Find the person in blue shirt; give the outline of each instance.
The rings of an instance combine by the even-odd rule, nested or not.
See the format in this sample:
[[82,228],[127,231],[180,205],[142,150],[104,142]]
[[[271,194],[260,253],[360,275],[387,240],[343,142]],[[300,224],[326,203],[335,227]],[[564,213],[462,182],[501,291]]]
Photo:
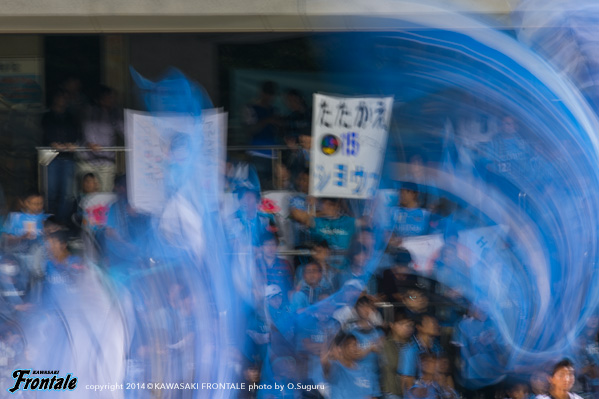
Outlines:
[[429,234],[431,216],[430,212],[420,207],[419,198],[419,194],[417,185],[413,183],[404,183],[400,190],[400,203],[398,207],[392,208],[392,212],[389,229],[401,237],[418,236]]
[[255,247],[259,247],[261,244],[260,240],[265,232],[274,232],[276,228],[275,222],[271,215],[260,212],[258,208],[260,201],[260,194],[259,187],[255,186],[242,186],[237,188],[237,192],[239,203],[239,209],[234,213],[229,230],[229,234],[233,236],[232,238],[242,244],[250,244]]
[[354,218],[343,213],[340,199],[326,198],[321,199],[321,215],[312,219],[311,228],[312,239],[317,240],[327,240],[332,249],[339,250],[347,250],[351,243],[355,230],[355,218]]
[[[320,212],[318,216],[314,217],[307,212],[295,214],[295,220],[310,228],[310,240],[316,243],[325,239],[333,251],[346,251],[349,247],[352,241],[355,230],[355,218],[347,215],[343,212],[340,200],[333,198],[322,198],[320,202]],[[342,255],[336,255],[331,258],[331,264],[338,269],[343,269],[347,267]]]
[[424,352],[419,355],[419,360],[421,372],[420,377],[410,389],[406,392],[405,397],[407,399],[442,399],[442,393],[440,388],[434,379],[436,370],[436,358],[433,354]]
[[357,321],[349,326],[348,331],[357,338],[360,349],[368,354],[362,359],[359,362],[364,371],[364,376],[370,380],[370,385],[373,390],[373,396],[377,397],[381,396],[380,383],[379,354],[383,347],[384,343],[384,334],[379,327],[381,319],[371,298],[367,296],[361,296],[358,300],[355,306],[355,311],[358,317]]
[[322,284],[323,275],[321,266],[314,262],[310,262],[304,267],[303,274],[303,280],[300,284],[297,290],[293,295],[291,299],[290,310],[293,312],[300,312],[309,306],[323,299],[332,293],[330,287],[324,286]]
[[43,222],[46,216],[43,212],[43,197],[38,192],[30,191],[21,197],[21,211],[10,213],[3,229],[3,239],[8,250],[14,253],[26,253],[36,244],[40,244],[43,230]]
[[285,260],[277,256],[278,242],[278,238],[274,233],[266,232],[261,236],[261,251],[257,253],[256,260],[256,266],[264,281],[264,285],[276,285],[281,289],[284,304],[288,304],[289,300],[289,295],[293,288],[293,273],[290,264]]
[[[366,266],[371,255],[367,247],[358,242],[353,242],[348,252],[348,259],[350,263],[350,268],[338,274],[334,282],[334,287],[341,287],[348,281],[355,279],[361,280],[366,284],[366,290],[369,295],[374,295],[377,293],[376,280],[375,276],[367,276]],[[367,278],[368,278],[368,281],[363,281]]]
[[364,364],[359,362],[374,348],[365,351],[360,348],[357,337],[352,334],[340,333],[335,339],[329,351],[325,352],[321,358],[322,365],[326,378],[330,385],[330,399],[371,399],[375,397],[374,387],[372,385],[372,379],[367,376]]
[[300,221],[309,218],[311,204],[314,200],[314,198],[308,196],[309,182],[309,169],[302,169],[297,175],[294,180],[294,185],[296,190],[289,199],[289,217],[292,221],[294,237],[294,246],[297,248],[305,247],[310,241],[310,232],[308,227]]
[[439,333],[439,325],[437,319],[433,316],[429,314],[424,314],[415,319],[416,334],[414,335],[410,344],[402,349],[399,360],[397,371],[401,376],[402,385],[404,393],[413,386],[415,381],[422,375],[421,365],[419,359],[420,354],[427,353],[438,356],[444,352],[437,339]]
[[66,292],[73,292],[77,287],[79,281],[85,269],[82,259],[78,256],[71,253],[67,246],[68,240],[68,233],[64,230],[60,230],[48,235],[46,239],[48,251],[48,257],[46,269],[46,275],[44,283],[44,298],[49,299],[56,299],[61,296]]
[[301,371],[301,379],[315,385],[323,384],[325,380],[320,360],[321,356],[328,348],[332,342],[335,336],[340,331],[340,324],[333,318],[333,314],[337,306],[335,302],[331,301],[323,301],[306,312],[298,314],[295,321],[296,329],[295,342],[298,364],[302,366]]

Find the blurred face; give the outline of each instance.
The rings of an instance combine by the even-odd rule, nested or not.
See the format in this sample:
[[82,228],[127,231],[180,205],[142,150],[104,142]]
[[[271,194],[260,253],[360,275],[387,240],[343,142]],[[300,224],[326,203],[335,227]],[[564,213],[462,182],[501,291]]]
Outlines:
[[115,96],[112,92],[103,96],[102,97],[99,102],[101,107],[107,108],[111,108],[114,106],[115,102]]
[[249,367],[245,372],[245,376],[247,381],[251,383],[255,383],[259,382],[260,377],[260,373],[257,367]]
[[400,205],[402,206],[406,206],[410,205],[417,200],[417,192],[411,190],[401,189],[400,192]]
[[317,265],[311,264],[307,264],[304,270],[304,280],[308,285],[313,286],[317,286],[320,282],[322,277],[322,273]]
[[269,298],[269,304],[272,308],[277,309],[279,309],[282,304],[283,298],[282,292],[278,294]]
[[344,354],[348,359],[353,360],[359,360],[360,358],[360,350],[356,339],[349,339],[345,344],[343,347],[344,351]]
[[521,384],[516,386],[510,391],[510,395],[511,399],[525,399],[528,395],[528,390],[526,386]]
[[502,126],[504,133],[511,134],[513,134],[517,132],[516,124],[515,120],[511,117],[505,117],[502,121]]
[[65,95],[56,95],[53,100],[53,109],[59,112],[65,111],[63,110],[66,109],[67,103],[67,99]]
[[82,191],[87,194],[88,193],[92,193],[98,191],[98,182],[96,178],[94,177],[88,176],[83,180],[82,187]]
[[361,271],[366,264],[368,259],[368,256],[366,252],[363,251],[358,253],[353,257],[353,263],[352,267],[356,270],[360,270]]
[[304,193],[308,193],[309,189],[309,176],[305,173],[300,173],[296,179],[296,187],[299,191]]
[[301,147],[306,150],[310,150],[311,146],[312,139],[311,136],[307,135],[300,135],[298,138],[298,142]]
[[428,305],[428,298],[420,292],[413,290],[409,290],[404,300],[405,305],[412,311],[417,312],[415,313],[420,313],[425,311]]
[[40,196],[31,196],[25,199],[23,204],[25,212],[31,214],[38,214],[42,213],[43,209],[43,198]]
[[255,193],[250,191],[246,191],[243,195],[240,200],[240,205],[242,209],[246,212],[253,212],[257,210],[258,199]]
[[408,320],[400,320],[402,321],[395,322],[391,324],[391,328],[393,333],[399,337],[403,339],[408,339],[413,333],[414,329],[414,325],[412,321]]
[[548,378],[549,378],[546,374],[542,373],[536,373],[531,377],[530,384],[534,392],[539,393],[543,393],[547,391],[549,383],[548,382]]
[[59,258],[63,252],[66,248],[66,244],[64,244],[59,240],[55,238],[50,237],[47,241],[47,246],[50,253],[54,258]]
[[361,244],[367,247],[368,249],[372,249],[374,246],[374,237],[371,231],[361,231],[359,235],[358,240]]
[[421,363],[421,368],[423,373],[426,374],[434,374],[436,370],[436,363],[435,359],[429,358],[428,359],[424,359]]
[[457,258],[457,253],[454,247],[446,246],[443,250],[443,254],[442,259],[444,263],[450,263],[454,262]]
[[564,367],[557,370],[549,379],[551,386],[555,389],[561,391],[570,391],[573,386],[575,382],[575,375],[573,367]]
[[439,334],[439,328],[438,323],[436,319],[431,317],[425,317],[422,322],[422,325],[417,327],[418,331],[422,334],[424,334],[430,336],[438,336]]
[[334,217],[338,215],[339,211],[339,207],[337,203],[333,201],[329,200],[323,200],[321,204],[322,212],[325,215],[330,217]]
[[370,305],[366,304],[362,304],[356,308],[356,311],[361,320],[370,320],[373,312],[374,312],[374,308]]
[[441,358],[437,360],[436,372],[443,374],[447,374],[449,371],[449,359],[445,358]]
[[322,247],[316,246],[311,252],[313,258],[319,263],[325,263],[328,258],[330,254],[330,250]]
[[262,246],[263,254],[266,258],[274,258],[276,255],[277,249],[277,245],[275,240],[269,240],[264,242]]

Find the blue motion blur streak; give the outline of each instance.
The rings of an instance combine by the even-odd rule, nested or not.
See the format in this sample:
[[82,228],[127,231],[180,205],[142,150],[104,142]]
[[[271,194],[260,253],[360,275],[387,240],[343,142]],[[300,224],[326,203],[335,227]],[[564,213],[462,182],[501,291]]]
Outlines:
[[[416,120],[414,130],[444,139],[446,155],[452,147],[454,156],[444,156],[447,161],[428,164],[428,179],[417,183],[446,193],[472,214],[481,215],[488,226],[500,226],[485,248],[470,248],[478,256],[470,274],[470,287],[463,287],[461,278],[443,282],[463,290],[466,297],[484,309],[498,329],[505,354],[500,373],[528,370],[567,355],[574,357],[579,336],[587,320],[597,309],[599,294],[593,285],[597,278],[597,219],[599,212],[598,139],[599,123],[587,100],[574,85],[534,52],[506,34],[497,31],[474,19],[424,3],[405,1],[396,5],[421,8],[424,12],[403,16],[402,26],[414,26],[390,34],[374,34],[364,41],[373,47],[384,47],[386,57],[395,50],[401,62],[374,73],[387,73],[390,81],[410,81],[405,91],[422,93],[421,105],[433,104],[442,110],[423,115],[424,122]],[[470,229],[481,225],[458,215],[453,215],[452,228],[460,228],[460,237],[468,237]],[[401,100],[403,87],[380,86],[368,94],[393,94]],[[484,362],[471,359],[470,367],[479,371],[477,386],[485,385]],[[411,98],[406,98],[405,108],[409,110]],[[392,158],[402,159],[402,154],[389,154]],[[448,129],[455,129],[455,134],[444,134]],[[485,383],[494,382],[489,375]]]

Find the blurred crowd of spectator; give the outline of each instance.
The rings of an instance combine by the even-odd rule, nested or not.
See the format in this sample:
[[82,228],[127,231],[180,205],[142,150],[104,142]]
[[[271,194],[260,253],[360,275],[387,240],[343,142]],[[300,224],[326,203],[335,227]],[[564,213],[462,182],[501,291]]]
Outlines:
[[[470,303],[464,295],[465,287],[448,287],[436,280],[439,274],[463,273],[470,265],[458,242],[459,234],[446,223],[456,205],[413,183],[403,183],[397,194],[398,202],[380,212],[365,212],[371,207],[337,198],[314,198],[309,195],[310,110],[298,90],[287,90],[284,99],[290,111],[286,116],[278,115],[272,103],[277,86],[266,82],[257,101],[246,108],[246,124],[254,145],[287,144],[284,160],[273,172],[271,160],[256,150],[244,181],[231,181],[229,187],[236,199],[237,209],[224,220],[226,238],[236,261],[247,274],[248,295],[244,296],[244,341],[238,348],[239,381],[284,386],[283,390],[242,391],[242,398],[416,398],[449,399],[458,397],[527,399],[531,395],[549,395],[554,399],[564,399],[560,373],[573,371],[574,364],[560,363],[554,369],[510,374],[504,369],[509,347],[488,314],[485,304]],[[116,108],[112,89],[101,87],[92,106],[85,103],[74,80],[53,96],[51,107],[42,120],[45,144],[61,151],[48,168],[47,210],[42,195],[31,191],[20,198],[19,207],[6,216],[2,229],[2,257],[0,263],[0,370],[10,370],[26,349],[14,322],[58,289],[76,283],[91,259],[115,278],[131,278],[140,268],[152,269],[158,261],[150,257],[154,222],[150,216],[139,213],[129,205],[125,176],[115,177],[114,153],[101,150],[116,145],[122,132],[122,113]],[[186,366],[196,361],[186,350],[198,326],[191,309],[201,296],[181,280],[170,281],[162,299],[150,296],[141,299],[147,306],[161,311],[138,322],[149,329],[167,330],[163,344],[150,344],[139,337],[130,360],[162,359],[169,371],[163,377],[187,382]],[[580,357],[576,359],[577,384],[572,389],[590,398],[599,395],[598,318],[592,318],[580,342]],[[290,192],[288,205],[293,251],[280,255],[281,222],[260,207],[264,190],[275,187]],[[433,260],[436,273],[425,276],[414,268],[413,256],[403,245],[406,238],[440,233],[445,243]],[[108,205],[100,205],[95,216],[84,204],[99,193],[112,192]],[[82,146],[90,149],[78,156],[68,150]]]

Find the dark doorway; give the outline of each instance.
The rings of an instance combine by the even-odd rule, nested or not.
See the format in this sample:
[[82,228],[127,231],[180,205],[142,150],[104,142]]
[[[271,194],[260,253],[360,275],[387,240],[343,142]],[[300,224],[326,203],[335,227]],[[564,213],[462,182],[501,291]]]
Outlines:
[[61,85],[65,80],[71,77],[80,78],[83,93],[88,99],[92,97],[93,92],[101,81],[102,73],[101,48],[101,38],[97,35],[68,36],[64,35],[50,35],[45,37],[44,45],[45,63],[46,104],[49,104],[50,97]]

